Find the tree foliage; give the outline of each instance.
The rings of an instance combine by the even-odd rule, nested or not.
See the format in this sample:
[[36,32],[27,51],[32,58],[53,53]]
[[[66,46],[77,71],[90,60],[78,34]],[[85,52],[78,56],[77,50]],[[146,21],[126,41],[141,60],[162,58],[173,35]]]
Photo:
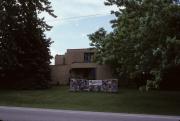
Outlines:
[[50,30],[51,26],[47,25],[44,18],[39,18],[39,13],[46,12],[52,16],[56,17],[53,13],[53,11],[48,0],[1,0],[0,5],[0,59],[0,83],[1,87],[16,88],[24,89],[31,88],[47,88],[50,80],[50,70],[49,66],[51,57],[49,48],[52,42],[50,39],[45,36],[44,32]]
[[[175,67],[179,67],[180,61],[180,7],[175,1],[171,0],[107,0],[104,5],[115,5],[119,8],[118,11],[111,11],[116,17],[116,19],[111,21],[113,29],[112,33],[108,33],[102,28],[96,32],[88,36],[93,47],[97,48],[98,51],[97,56],[97,60],[102,63],[110,64],[113,68],[118,77],[125,75],[128,79],[136,77],[137,73],[146,74],[144,73],[150,74],[155,76],[154,80],[159,81],[163,80],[162,75],[164,70],[167,70],[167,68]],[[175,82],[179,84],[178,80]],[[179,76],[176,77],[180,80]]]

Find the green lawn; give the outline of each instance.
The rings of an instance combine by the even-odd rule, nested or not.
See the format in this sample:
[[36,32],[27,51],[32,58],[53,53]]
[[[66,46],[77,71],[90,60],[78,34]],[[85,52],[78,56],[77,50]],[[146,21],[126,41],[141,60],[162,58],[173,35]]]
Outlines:
[[21,106],[26,107],[49,108],[63,109],[78,110],[98,111],[109,112],[115,112],[132,113],[155,114],[163,114],[176,115],[180,115],[180,92],[163,92],[159,91],[147,92],[142,93],[137,90],[121,89],[120,89],[119,93],[115,94],[106,93],[84,92],[70,92],[68,91],[68,87],[56,87],[48,90],[34,91],[0,91],[0,105],[3,106]]

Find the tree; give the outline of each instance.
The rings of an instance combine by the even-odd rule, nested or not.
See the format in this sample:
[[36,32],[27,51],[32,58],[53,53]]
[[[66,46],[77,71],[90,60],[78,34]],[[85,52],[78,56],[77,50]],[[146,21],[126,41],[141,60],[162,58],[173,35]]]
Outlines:
[[[93,34],[89,35],[90,41],[91,39],[91,44],[99,50],[103,50],[98,56],[106,59],[103,59],[103,63],[111,64],[114,68],[115,66],[114,70],[118,75],[118,77],[122,77],[124,74],[128,78],[135,78],[138,73],[145,74],[151,74],[155,76],[155,81],[162,81],[162,73],[165,68],[173,66],[177,67],[180,63],[180,9],[180,5],[176,4],[171,0],[107,0],[104,5],[116,5],[119,9],[119,11],[112,11],[112,13],[116,15],[116,19],[111,21],[113,29],[113,32],[106,34],[105,38],[103,38],[103,42],[99,40],[98,31]],[[100,49],[96,47],[103,44]],[[150,75],[149,79],[153,79]],[[144,82],[148,78],[144,78]]]
[[53,13],[53,11],[48,0],[1,0],[0,7],[0,17],[1,15],[0,22],[0,56],[1,60],[0,61],[0,77],[1,83],[0,85],[4,87],[25,89],[30,88],[46,88],[49,86],[50,76],[50,70],[49,66],[51,57],[49,48],[52,42],[50,39],[45,36],[44,32],[51,29],[51,26],[47,25],[44,19],[37,16],[42,12],[48,12],[51,16],[56,17]]

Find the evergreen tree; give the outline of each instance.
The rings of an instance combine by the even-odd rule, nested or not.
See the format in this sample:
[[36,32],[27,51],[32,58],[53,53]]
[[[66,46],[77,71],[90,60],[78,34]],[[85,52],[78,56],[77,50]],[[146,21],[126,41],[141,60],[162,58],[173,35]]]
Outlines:
[[53,13],[53,11],[48,0],[1,0],[0,5],[0,59],[1,57],[0,64],[0,85],[4,87],[13,88],[26,89],[31,88],[46,88],[49,86],[50,76],[50,68],[49,66],[51,57],[49,48],[52,42],[50,39],[45,36],[44,32],[51,29],[51,26],[47,25],[43,18],[39,18],[39,14],[42,12],[48,12],[51,16],[56,17]]

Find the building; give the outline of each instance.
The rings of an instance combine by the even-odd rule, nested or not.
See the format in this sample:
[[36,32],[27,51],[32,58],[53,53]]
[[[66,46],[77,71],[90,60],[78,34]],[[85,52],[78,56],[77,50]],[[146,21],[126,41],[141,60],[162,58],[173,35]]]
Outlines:
[[112,73],[111,68],[107,65],[101,65],[94,62],[94,57],[96,50],[92,48],[87,48],[85,49],[68,49],[66,53],[63,55],[56,55],[55,58],[55,65],[52,65],[51,68],[51,73],[52,79],[54,84],[68,84],[70,79],[72,78],[79,79],[99,80],[100,80],[113,78],[112,77]]

